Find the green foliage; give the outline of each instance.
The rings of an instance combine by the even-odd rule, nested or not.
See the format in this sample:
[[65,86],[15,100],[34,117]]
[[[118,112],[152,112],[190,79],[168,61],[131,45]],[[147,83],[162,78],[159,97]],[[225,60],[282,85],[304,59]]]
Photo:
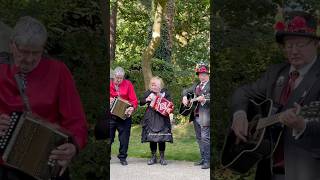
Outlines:
[[108,155],[107,148],[109,146],[107,142],[99,141],[99,142],[94,140],[93,138],[89,138],[89,146],[83,150],[72,164],[70,168],[71,172],[71,178],[74,179],[85,180],[100,179],[104,179],[109,171]]

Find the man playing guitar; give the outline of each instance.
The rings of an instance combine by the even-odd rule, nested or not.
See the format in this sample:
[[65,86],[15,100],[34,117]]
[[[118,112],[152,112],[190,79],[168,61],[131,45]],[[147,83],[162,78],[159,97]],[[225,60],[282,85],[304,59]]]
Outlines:
[[188,106],[189,101],[186,94],[194,93],[197,97],[196,99],[199,103],[197,107],[190,115],[190,121],[193,121],[197,142],[198,142],[201,156],[201,160],[194,165],[202,165],[201,169],[206,169],[210,168],[210,100],[205,97],[210,96],[210,86],[209,77],[210,73],[209,66],[202,62],[196,65],[196,73],[200,81],[194,84],[190,88],[183,90],[183,97],[182,102],[184,106]]

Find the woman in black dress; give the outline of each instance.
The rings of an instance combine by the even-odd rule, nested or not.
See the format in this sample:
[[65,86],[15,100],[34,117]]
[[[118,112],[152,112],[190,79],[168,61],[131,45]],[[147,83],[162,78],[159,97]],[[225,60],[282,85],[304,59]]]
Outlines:
[[[157,145],[159,146],[160,158],[160,165],[167,165],[164,154],[165,154],[165,142],[173,142],[173,137],[172,137],[170,120],[169,116],[163,115],[150,107],[150,104],[156,96],[160,96],[170,101],[172,101],[170,96],[167,90],[163,88],[164,84],[161,78],[157,77],[153,77],[150,81],[149,88],[144,94],[140,101],[140,105],[142,106],[146,104],[148,105],[142,121],[141,120],[142,130],[142,143],[146,142],[150,142],[150,148],[152,155],[151,159],[148,161],[148,165],[151,165],[157,163],[156,150],[157,152]],[[173,108],[169,108],[165,111],[169,114],[173,112]]]

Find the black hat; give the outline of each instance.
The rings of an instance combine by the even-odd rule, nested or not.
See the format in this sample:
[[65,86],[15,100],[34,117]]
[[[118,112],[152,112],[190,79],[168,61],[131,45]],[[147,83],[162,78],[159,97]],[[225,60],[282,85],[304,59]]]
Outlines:
[[310,14],[306,12],[302,11],[293,11],[286,13],[285,12],[285,17],[283,18],[282,10],[281,8],[276,17],[277,21],[274,27],[276,31],[275,37],[277,42],[282,44],[283,42],[283,38],[286,36],[300,36],[312,38],[317,39],[319,39],[319,33],[320,29],[318,26],[318,22],[316,18]]

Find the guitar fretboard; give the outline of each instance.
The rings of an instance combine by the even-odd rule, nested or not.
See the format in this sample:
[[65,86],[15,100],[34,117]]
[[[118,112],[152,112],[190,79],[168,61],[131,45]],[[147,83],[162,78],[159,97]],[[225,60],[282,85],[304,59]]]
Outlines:
[[265,128],[274,124],[280,121],[280,118],[279,118],[282,113],[280,113],[267,117],[259,119],[258,124],[256,128],[257,130]]

